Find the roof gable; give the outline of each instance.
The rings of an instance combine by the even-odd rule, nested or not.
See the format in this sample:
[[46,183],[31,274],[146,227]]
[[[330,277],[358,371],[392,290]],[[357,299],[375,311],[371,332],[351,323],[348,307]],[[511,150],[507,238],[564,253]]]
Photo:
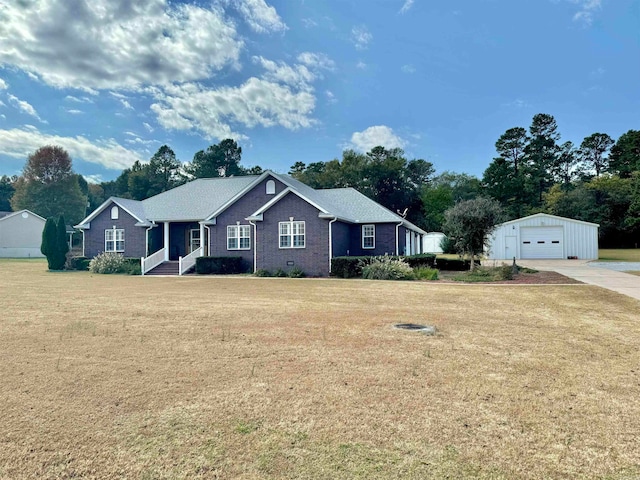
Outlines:
[[112,202],[127,212],[131,216],[136,219],[140,223],[145,225],[149,222],[145,219],[144,208],[141,201],[134,200],[115,197],[110,197],[106,200],[87,217],[77,224],[74,228],[87,228],[88,224],[108,207]]
[[550,218],[563,221],[567,221],[581,224],[599,227],[599,224],[573,219],[567,217],[563,217],[545,213],[539,213],[535,214],[508,221],[497,225],[498,226],[515,224],[520,222],[524,220],[535,218]]
[[34,213],[29,210],[25,209],[24,209],[14,212],[0,212],[0,221],[4,221],[14,217],[21,214],[26,213],[34,217],[43,221],[44,222],[46,222],[46,219],[37,214]]

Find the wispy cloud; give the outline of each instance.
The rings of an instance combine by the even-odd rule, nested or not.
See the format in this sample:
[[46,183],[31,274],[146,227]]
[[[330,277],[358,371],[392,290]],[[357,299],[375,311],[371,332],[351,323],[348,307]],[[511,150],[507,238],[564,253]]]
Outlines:
[[373,36],[365,25],[361,25],[359,26],[354,26],[351,31],[351,39],[355,46],[359,50],[363,50],[367,48],[373,39]]
[[66,112],[72,115],[76,115],[83,114],[84,112],[80,110],[76,109],[66,109]]
[[573,15],[573,20],[582,24],[586,27],[591,25],[593,22],[594,13],[602,8],[602,0],[569,0],[573,3],[578,5],[580,9]]
[[71,96],[73,95],[66,95],[65,100],[77,103],[94,103],[94,101],[90,98],[85,96],[81,97]]
[[33,117],[37,119],[43,123],[48,123],[41,118],[34,107],[26,101],[22,100],[11,94],[8,94],[7,97],[10,103],[16,108],[24,113]]
[[416,69],[413,65],[409,64],[408,64],[401,66],[401,70],[403,73],[410,74],[415,73]]
[[412,7],[414,3],[414,0],[405,0],[403,5],[399,12],[401,14],[403,14],[409,11]]
[[8,88],[8,84],[1,78],[0,79],[0,90],[4,90]]

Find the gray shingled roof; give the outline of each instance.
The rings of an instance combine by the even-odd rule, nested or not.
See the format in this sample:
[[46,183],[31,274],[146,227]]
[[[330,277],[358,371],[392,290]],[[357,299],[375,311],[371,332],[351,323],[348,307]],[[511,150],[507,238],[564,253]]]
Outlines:
[[[202,221],[225,206],[228,202],[251,186],[260,176],[240,176],[242,177],[197,179],[181,186],[142,201],[113,197],[113,200],[144,223],[148,221],[162,222],[167,221]],[[324,189],[316,190],[288,175],[282,175],[267,172],[288,185],[294,190],[329,213],[343,220],[356,223],[403,223],[409,228],[426,233],[414,225],[352,188]]]
[[181,221],[188,220],[201,221],[220,208],[232,198],[256,180],[257,176],[241,176],[239,177],[198,179],[163,193],[142,201],[146,218],[156,221]]
[[307,198],[337,217],[357,223],[366,223],[403,222],[412,229],[424,232],[420,228],[405,220],[400,216],[396,214],[352,188],[320,189],[316,190],[302,183],[287,175],[280,175],[300,193]]
[[128,211],[133,215],[140,221],[145,221],[147,218],[144,207],[142,201],[114,197],[112,200]]

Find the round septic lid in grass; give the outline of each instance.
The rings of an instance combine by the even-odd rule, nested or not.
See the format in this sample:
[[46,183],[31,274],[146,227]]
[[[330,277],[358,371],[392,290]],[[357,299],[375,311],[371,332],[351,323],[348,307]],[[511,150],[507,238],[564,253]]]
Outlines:
[[436,332],[436,328],[432,326],[428,326],[419,324],[409,323],[394,324],[395,328],[407,330],[412,331],[416,331],[424,333],[430,335],[434,335]]

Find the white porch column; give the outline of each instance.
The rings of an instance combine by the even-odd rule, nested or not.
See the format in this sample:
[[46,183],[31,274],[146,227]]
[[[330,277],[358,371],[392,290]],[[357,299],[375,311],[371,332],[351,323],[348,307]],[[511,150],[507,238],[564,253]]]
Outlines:
[[169,222],[165,222],[164,225],[164,250],[165,248],[164,259],[165,261],[169,261]]
[[208,239],[205,239],[205,227],[203,223],[199,223],[200,229],[200,240],[202,251],[201,249],[202,256],[206,256],[208,251]]

